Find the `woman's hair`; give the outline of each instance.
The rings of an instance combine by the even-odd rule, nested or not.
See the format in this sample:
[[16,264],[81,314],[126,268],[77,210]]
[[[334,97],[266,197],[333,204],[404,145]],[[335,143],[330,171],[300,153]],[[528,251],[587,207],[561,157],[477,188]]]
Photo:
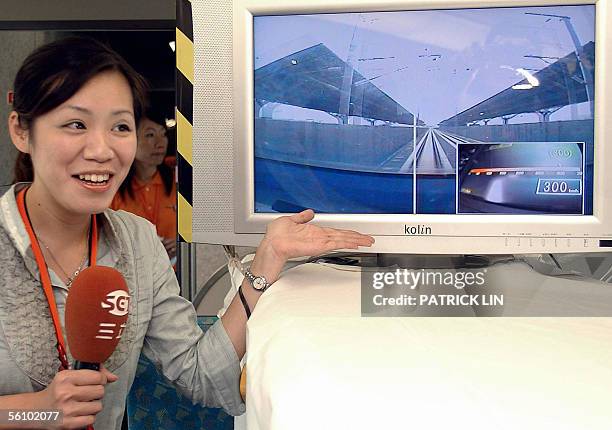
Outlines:
[[[156,167],[160,174],[166,195],[170,195],[172,191],[174,179],[174,169],[162,162],[162,163]],[[126,194],[134,200],[133,181],[135,174],[135,169],[134,165],[136,161],[133,162],[126,177],[120,186],[118,191],[122,198],[126,200]],[[165,127],[165,119],[162,113],[149,108],[143,113],[142,118],[146,118],[157,124],[161,125]]]
[[[118,54],[106,45],[93,39],[81,37],[71,37],[47,44],[36,49],[25,60],[16,75],[13,87],[14,94],[13,109],[18,115],[19,124],[23,129],[31,130],[36,119],[57,107],[69,99],[83,87],[88,81],[102,72],[111,71],[120,72],[127,80],[132,92],[134,114],[137,125],[146,107],[147,84],[143,77],[139,74]],[[30,155],[20,152],[16,161],[13,182],[33,181],[34,173]]]

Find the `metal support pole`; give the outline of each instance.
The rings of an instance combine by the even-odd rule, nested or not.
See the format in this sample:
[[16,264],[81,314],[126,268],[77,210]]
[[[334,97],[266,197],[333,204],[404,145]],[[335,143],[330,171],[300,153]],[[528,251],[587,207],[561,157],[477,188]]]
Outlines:
[[585,84],[585,89],[589,106],[591,117],[594,118],[594,78],[590,67],[584,67],[588,65],[588,60],[586,56],[582,45],[573,26],[569,17],[563,17],[563,21],[567,29],[574,44],[578,64],[582,73]]
[[351,114],[350,104],[353,81],[354,66],[356,46],[355,37],[357,30],[357,23],[353,29],[352,35],[345,64],[342,85],[340,89],[340,94],[339,113],[343,124],[349,124],[349,118]]
[[177,257],[177,276],[178,278],[182,296],[191,302],[196,297],[197,291],[197,287],[196,283],[197,277],[196,248],[196,244],[194,243],[179,242]]
[[582,45],[574,28],[571,22],[571,17],[550,14],[546,14],[526,12],[525,15],[531,15],[557,18],[564,23],[567,30],[574,45],[577,62],[582,74],[584,82],[586,95],[589,106],[591,117],[594,118],[594,77],[592,71],[592,65],[589,64]]

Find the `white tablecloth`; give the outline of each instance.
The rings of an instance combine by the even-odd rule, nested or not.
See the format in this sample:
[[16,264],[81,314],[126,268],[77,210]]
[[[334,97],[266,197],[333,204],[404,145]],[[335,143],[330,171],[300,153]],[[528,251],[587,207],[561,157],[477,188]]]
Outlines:
[[[247,365],[247,430],[382,429],[469,429],[612,430],[612,318],[361,318],[360,313],[360,269],[307,264],[290,270],[262,296],[248,324]],[[569,288],[580,288],[580,281],[550,278],[546,281]],[[497,270],[507,270],[507,277],[527,267],[506,265]]]

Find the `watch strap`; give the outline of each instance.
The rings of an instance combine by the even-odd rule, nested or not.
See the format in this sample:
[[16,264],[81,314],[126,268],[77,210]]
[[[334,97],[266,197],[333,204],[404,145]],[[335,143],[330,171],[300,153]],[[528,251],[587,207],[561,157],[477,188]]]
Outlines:
[[242,291],[242,287],[241,285],[238,289],[238,293],[243,306],[247,317],[247,321],[249,319],[251,315],[251,311],[247,301]]

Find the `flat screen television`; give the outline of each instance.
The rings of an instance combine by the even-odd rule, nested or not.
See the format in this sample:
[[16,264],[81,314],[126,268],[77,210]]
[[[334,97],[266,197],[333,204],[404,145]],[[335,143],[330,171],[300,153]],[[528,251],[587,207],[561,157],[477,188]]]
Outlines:
[[604,23],[612,22],[609,0],[590,2],[556,1],[369,1],[235,0],[213,5],[193,1],[194,59],[193,124],[193,240],[197,242],[249,245],[258,244],[267,223],[279,215],[312,208],[317,214],[314,222],[321,225],[353,229],[376,236],[375,252],[434,254],[574,252],[608,251],[612,243],[612,140],[612,87],[609,76],[612,72],[612,29]]

